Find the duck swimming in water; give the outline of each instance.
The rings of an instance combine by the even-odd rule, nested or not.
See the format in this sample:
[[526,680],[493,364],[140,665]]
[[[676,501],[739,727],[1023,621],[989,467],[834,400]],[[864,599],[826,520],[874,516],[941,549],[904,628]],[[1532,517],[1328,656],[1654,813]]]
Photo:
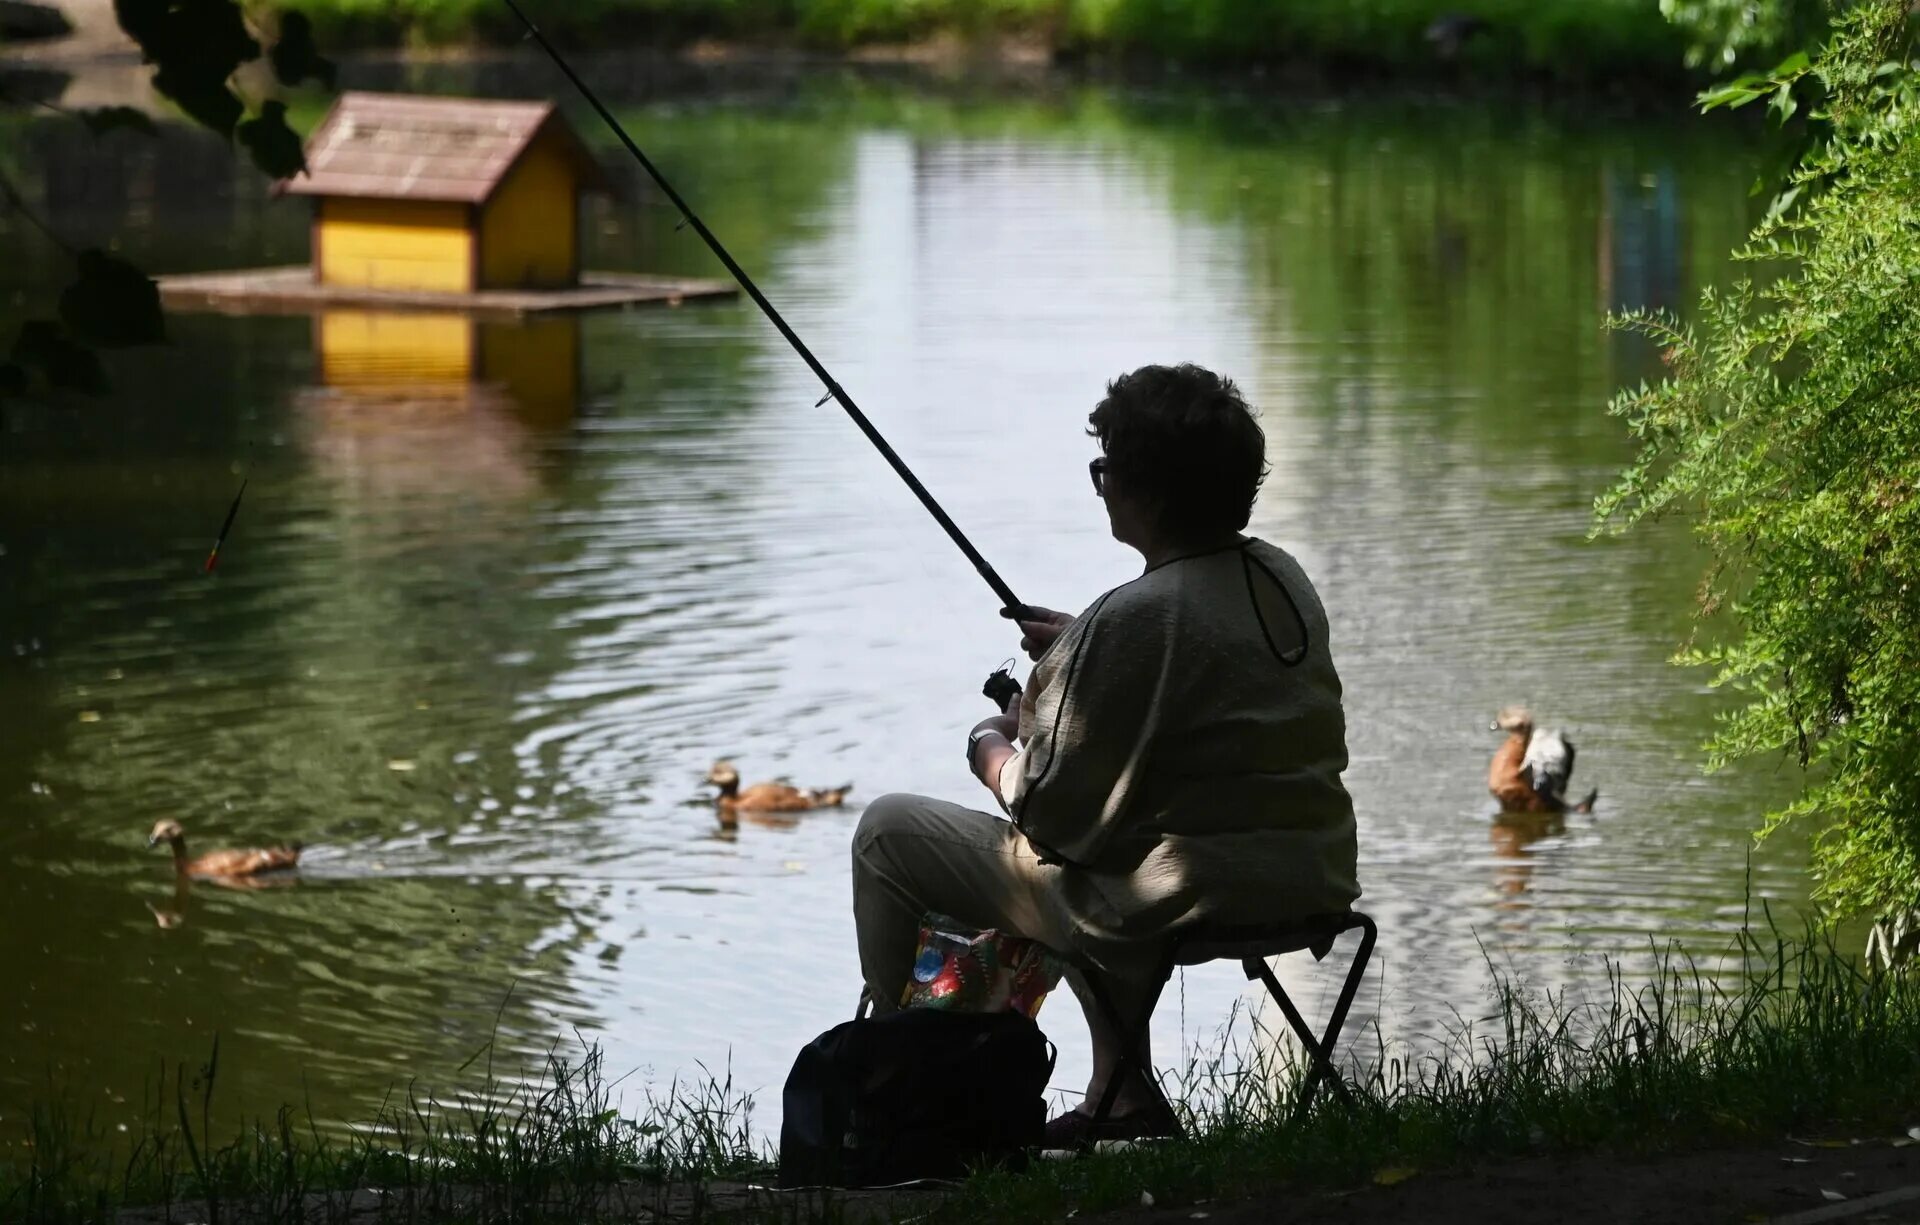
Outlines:
[[177,821],[168,819],[157,822],[148,839],[149,849],[165,842],[171,846],[176,874],[184,878],[221,881],[292,869],[296,866],[302,848],[298,843],[263,849],[232,849],[215,851],[189,861],[187,855],[183,829]]
[[739,772],[729,761],[715,762],[705,780],[719,789],[715,801],[724,824],[736,812],[796,812],[840,806],[852,788],[851,783],[835,788],[801,789],[782,783],[761,783],[742,788]]
[[1567,791],[1575,757],[1575,746],[1556,729],[1535,729],[1533,717],[1525,706],[1509,706],[1501,710],[1489,730],[1508,732],[1507,739],[1496,752],[1489,767],[1489,790],[1500,801],[1502,812],[1591,812],[1597,795],[1597,788],[1576,804],[1568,800]]

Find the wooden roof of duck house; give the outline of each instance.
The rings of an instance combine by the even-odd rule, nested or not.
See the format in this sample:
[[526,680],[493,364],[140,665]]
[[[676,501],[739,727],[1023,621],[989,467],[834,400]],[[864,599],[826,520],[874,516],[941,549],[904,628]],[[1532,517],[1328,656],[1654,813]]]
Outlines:
[[382,290],[460,293],[500,289],[551,289],[572,286],[579,280],[579,194],[612,189],[607,176],[552,103],[346,92],[307,143],[308,172],[281,183],[280,191],[315,198],[313,270],[319,284]]

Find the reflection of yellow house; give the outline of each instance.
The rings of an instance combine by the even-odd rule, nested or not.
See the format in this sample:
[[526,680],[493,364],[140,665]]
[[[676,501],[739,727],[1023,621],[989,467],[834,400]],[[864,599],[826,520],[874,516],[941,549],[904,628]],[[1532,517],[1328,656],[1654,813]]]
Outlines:
[[604,174],[552,104],[346,92],[308,143],[308,174],[282,183],[283,192],[314,198],[312,275],[321,285],[379,290],[465,293],[488,289],[557,289],[579,283],[579,197],[584,190],[608,190]]
[[384,396],[466,398],[476,382],[503,388],[526,422],[557,426],[570,421],[578,399],[581,374],[580,334],[578,317],[563,316],[507,321],[478,320],[461,314],[327,310],[315,316],[314,337],[318,382],[334,389]]

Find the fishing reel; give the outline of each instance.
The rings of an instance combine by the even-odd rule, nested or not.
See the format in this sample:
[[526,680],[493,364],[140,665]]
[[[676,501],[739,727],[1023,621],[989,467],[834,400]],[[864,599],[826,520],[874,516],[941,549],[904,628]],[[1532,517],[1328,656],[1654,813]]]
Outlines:
[[1011,676],[1015,660],[1010,659],[987,678],[982,691],[984,696],[994,703],[996,710],[1004,711],[1009,701],[1022,692],[1023,686]]

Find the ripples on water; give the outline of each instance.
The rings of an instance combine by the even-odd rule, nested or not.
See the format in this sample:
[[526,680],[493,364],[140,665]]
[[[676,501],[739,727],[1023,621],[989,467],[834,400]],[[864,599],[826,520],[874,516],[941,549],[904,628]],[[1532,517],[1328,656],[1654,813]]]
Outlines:
[[[796,1047],[849,1012],[857,989],[845,849],[858,808],[721,834],[698,780],[724,755],[750,776],[979,799],[957,753],[985,673],[1014,650],[988,592],[749,307],[737,303],[588,317],[528,341],[553,390],[458,386],[404,342],[357,385],[328,385],[306,320],[177,318],[175,346],[115,362],[123,392],[107,405],[15,419],[0,451],[1,859],[13,874],[0,925],[11,998],[0,1003],[0,1134],[47,1075],[124,1115],[159,1064],[200,1059],[217,1029],[236,1101],[256,1110],[309,1094],[323,1116],[361,1118],[394,1079],[447,1085],[499,1022],[505,1049],[527,1056],[574,1026],[655,1083],[712,1069],[765,1092],[763,1125]],[[1700,561],[1675,532],[1588,543],[1588,506],[1627,453],[1601,409],[1610,387],[1645,373],[1644,354],[1596,327],[1608,304],[1681,304],[1744,228],[1751,151],[1706,125],[1510,114],[1465,106],[1352,109],[1278,99],[1229,107],[1095,91],[968,99],[826,79],[783,101],[634,107],[631,117],[800,329],[1026,600],[1075,608],[1133,572],[1086,487],[1084,417],[1107,377],[1147,360],[1198,360],[1234,374],[1264,411],[1274,469],[1252,526],[1302,557],[1332,612],[1348,706],[1366,896],[1384,939],[1363,1003],[1391,1040],[1417,1040],[1483,1003],[1491,964],[1545,988],[1599,983],[1602,955],[1636,956],[1671,938],[1713,953],[1741,920],[1753,819],[1784,783],[1758,773],[1702,780],[1695,750],[1715,709],[1696,677],[1668,667]],[[84,197],[63,212],[165,271],[297,258],[301,220],[241,177],[234,196],[84,179],[103,162],[31,124],[38,190]],[[1547,834],[1492,822],[1484,782],[1493,709],[1523,699],[1571,731],[1602,808]],[[297,886],[176,894],[144,831],[162,814],[182,819],[196,848],[291,837],[311,845]],[[711,272],[691,241],[644,201],[591,212],[598,265]],[[1242,986],[1231,967],[1206,967],[1156,1019],[1163,1056],[1207,1039]],[[1757,897],[1800,899],[1804,854],[1784,842],[1752,860]],[[1085,1077],[1082,1023],[1064,995],[1042,1017],[1063,1050],[1061,1086]],[[253,481],[219,576],[196,568],[241,471]],[[1325,1008],[1331,972],[1286,968],[1307,999]],[[219,168],[227,154],[175,132],[173,154]],[[57,271],[29,259],[14,283],[44,294]]]

